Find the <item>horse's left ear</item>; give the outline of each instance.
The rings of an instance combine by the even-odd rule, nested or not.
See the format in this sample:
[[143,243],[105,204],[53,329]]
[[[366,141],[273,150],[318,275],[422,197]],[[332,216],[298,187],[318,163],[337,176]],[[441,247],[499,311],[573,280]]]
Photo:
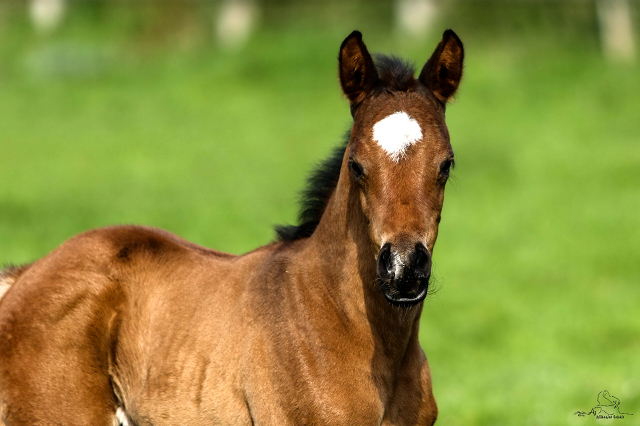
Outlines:
[[358,31],[354,31],[344,40],[341,46],[339,56],[339,73],[342,90],[349,100],[353,111],[358,104],[363,101],[373,88],[378,81],[378,74],[373,60],[362,39],[362,34]]
[[444,104],[454,94],[458,87],[462,76],[464,53],[463,45],[458,36],[450,29],[443,32],[443,37],[431,57],[426,63],[419,76],[419,81],[432,91],[435,97]]

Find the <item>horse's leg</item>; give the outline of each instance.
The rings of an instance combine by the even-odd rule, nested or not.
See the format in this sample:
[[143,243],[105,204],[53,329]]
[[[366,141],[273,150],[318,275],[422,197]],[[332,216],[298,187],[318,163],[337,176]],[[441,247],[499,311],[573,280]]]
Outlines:
[[20,282],[21,288],[12,289],[5,297],[0,315],[0,405],[6,426],[29,425],[80,425],[115,426],[116,403],[109,375],[109,362],[113,347],[110,327],[120,300],[116,285],[92,274],[55,274],[55,281],[39,275],[33,282]]

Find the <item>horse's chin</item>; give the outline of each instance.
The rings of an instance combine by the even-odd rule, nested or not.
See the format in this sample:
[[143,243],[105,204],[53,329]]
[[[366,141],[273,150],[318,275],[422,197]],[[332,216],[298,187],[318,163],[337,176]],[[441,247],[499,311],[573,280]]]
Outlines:
[[415,288],[409,291],[399,291],[396,287],[393,282],[389,283],[382,282],[382,289],[385,299],[390,303],[395,306],[406,308],[409,308],[417,305],[424,301],[428,293],[429,279],[427,278],[417,280]]

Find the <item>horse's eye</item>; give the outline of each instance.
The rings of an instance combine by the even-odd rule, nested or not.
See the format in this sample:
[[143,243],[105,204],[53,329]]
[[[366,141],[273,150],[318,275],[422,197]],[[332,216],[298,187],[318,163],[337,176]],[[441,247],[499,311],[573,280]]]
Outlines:
[[349,161],[349,166],[353,174],[356,179],[360,179],[364,174],[364,172],[361,165],[351,158]]
[[454,165],[454,163],[452,159],[447,159],[441,164],[440,169],[440,173],[441,177],[445,178],[449,176],[450,172],[450,168]]

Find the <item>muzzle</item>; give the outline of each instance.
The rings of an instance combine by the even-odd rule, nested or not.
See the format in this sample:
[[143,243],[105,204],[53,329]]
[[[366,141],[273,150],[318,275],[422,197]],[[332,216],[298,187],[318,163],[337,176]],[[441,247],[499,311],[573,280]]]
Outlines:
[[410,307],[423,301],[426,296],[431,272],[431,256],[428,250],[422,243],[418,242],[414,245],[403,249],[400,245],[396,249],[389,243],[384,244],[377,257],[377,275],[382,287],[385,298],[391,303],[397,306]]

